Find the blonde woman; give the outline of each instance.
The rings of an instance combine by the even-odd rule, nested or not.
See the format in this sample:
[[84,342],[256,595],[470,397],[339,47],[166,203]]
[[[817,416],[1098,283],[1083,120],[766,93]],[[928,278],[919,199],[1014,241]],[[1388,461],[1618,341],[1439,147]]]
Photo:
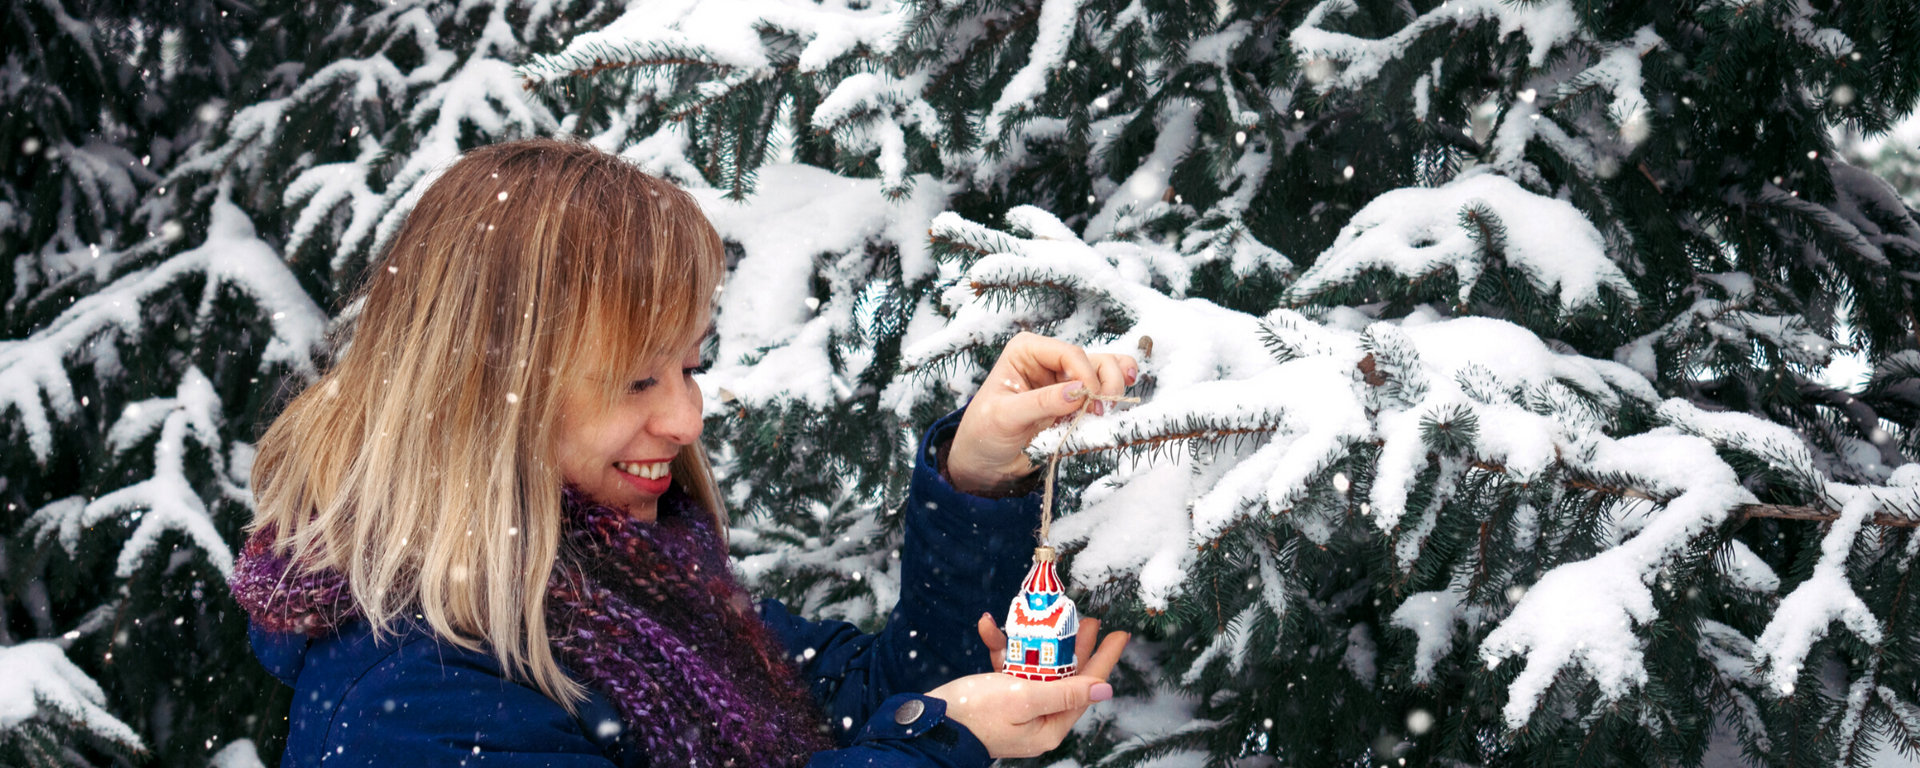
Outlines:
[[[901,598],[885,631],[869,637],[844,624],[797,619],[775,600],[752,604],[731,577],[724,548],[725,515],[701,443],[701,395],[692,381],[725,265],[721,241],[686,193],[585,145],[540,140],[486,147],[463,156],[423,194],[367,283],[354,335],[331,369],[292,403],[261,439],[253,473],[258,515],[232,588],[252,617],[256,656],[295,690],[283,766],[540,766],[985,765],[991,757],[1033,755],[1054,747],[1089,704],[1112,696],[1104,681],[1126,639],[1113,633],[1071,679],[1037,684],[990,672],[997,633],[985,613],[1004,611],[1027,566],[1038,510],[1023,449],[1040,430],[1077,408],[1089,390],[1116,395],[1134,379],[1136,362],[1027,334],[1013,340],[968,408],[928,428],[906,503]],[[1090,621],[1079,647],[1094,648]]]

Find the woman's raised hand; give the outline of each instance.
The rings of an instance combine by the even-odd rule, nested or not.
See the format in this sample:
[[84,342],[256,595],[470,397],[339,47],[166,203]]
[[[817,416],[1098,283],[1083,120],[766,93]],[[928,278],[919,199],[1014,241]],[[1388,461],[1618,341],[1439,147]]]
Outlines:
[[[1113,690],[1105,681],[1130,638],[1126,632],[1110,632],[1091,657],[1083,656],[1077,675],[1054,681],[1031,681],[1000,673],[1006,636],[984,615],[980,622],[980,632],[989,649],[996,671],[959,678],[928,693],[947,702],[947,717],[963,725],[983,743],[994,758],[1037,756],[1058,746],[1090,704],[1110,699]],[[1092,648],[1101,622],[1095,619],[1082,619],[1078,628],[1077,649]]]
[[[997,492],[1012,485],[1035,469],[1024,451],[1037,435],[1081,407],[1088,393],[1116,397],[1137,378],[1138,364],[1131,356],[1110,354],[1089,354],[1076,345],[1023,331],[1008,343],[960,422],[945,463],[948,477],[958,491],[977,494]],[[1091,408],[1095,414],[1104,412],[1105,403],[1095,402]]]

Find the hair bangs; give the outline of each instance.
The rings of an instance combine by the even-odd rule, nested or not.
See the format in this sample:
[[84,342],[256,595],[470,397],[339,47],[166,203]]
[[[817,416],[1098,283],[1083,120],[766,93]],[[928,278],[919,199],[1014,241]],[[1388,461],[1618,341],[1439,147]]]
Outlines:
[[689,194],[667,183],[641,174],[620,179],[612,193],[626,199],[626,205],[599,208],[614,211],[615,220],[602,223],[583,216],[563,223],[562,245],[577,244],[589,262],[580,273],[589,284],[580,286],[576,338],[580,346],[573,356],[585,377],[605,383],[603,395],[609,403],[635,379],[642,378],[663,358],[677,357],[711,331],[714,298],[726,274],[723,242]]

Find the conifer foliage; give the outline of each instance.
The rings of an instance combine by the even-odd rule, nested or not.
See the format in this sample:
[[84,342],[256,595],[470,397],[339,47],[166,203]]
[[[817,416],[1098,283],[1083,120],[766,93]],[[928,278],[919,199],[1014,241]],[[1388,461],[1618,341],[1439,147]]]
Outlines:
[[[737,336],[723,308],[714,421],[742,479],[789,456],[834,469],[804,514],[766,490],[798,486],[792,473],[739,486],[747,505],[767,498],[778,543],[746,536],[762,584],[826,606],[857,595],[886,541],[862,550],[831,534],[872,532],[868,473],[900,459],[865,436],[769,430],[767,424],[842,423],[884,410],[898,420],[972,390],[998,343],[1027,329],[1144,357],[1144,403],[1035,445],[1066,454],[1071,514],[1057,524],[1074,582],[1105,617],[1159,642],[1133,660],[1132,700],[1063,749],[1082,763],[1130,764],[1191,752],[1215,765],[1263,754],[1283,764],[1698,763],[1710,753],[1787,764],[1862,763],[1877,751],[1915,750],[1910,593],[1901,587],[1915,548],[1912,270],[1920,227],[1893,187],[1834,155],[1831,130],[1883,131],[1914,106],[1918,16],[1898,3],[1319,2],[1182,5],[1053,0],[1033,3],[697,5],[678,16],[641,10],[523,69],[550,101],[622,136],[631,156],[751,207],[794,196],[787,158],[876,184],[897,218],[923,222],[925,196],[945,195],[947,212],[928,222],[936,265],[870,282],[904,243],[891,234],[816,249],[814,284],[738,300],[832,314],[852,348],[896,334],[899,356],[818,354],[832,366],[798,369],[778,357],[821,343],[821,335]],[[1864,387],[1833,386],[1821,376],[1844,328],[1876,370]],[[846,378],[829,400],[803,369]],[[792,370],[785,388],[731,385]],[[811,243],[829,227],[782,230]],[[761,251],[742,237],[744,269]]]
[[5,590],[0,622],[0,765],[98,765],[146,759],[165,764],[242,766],[277,757],[288,693],[251,659],[243,614],[228,596],[226,580],[251,513],[251,444],[282,402],[321,366],[329,332],[370,259],[434,169],[467,147],[559,130],[554,116],[525,98],[511,66],[539,48],[556,49],[578,24],[603,24],[615,13],[595,2],[488,3],[32,3],[10,9],[1,219],[12,278],[0,379],[9,449],[0,458],[4,481]]
[[[245,764],[277,754],[285,692],[252,663],[224,579],[249,512],[250,442],[352,325],[346,300],[435,170],[466,148],[527,135],[575,135],[692,188],[729,244],[732,275],[720,299],[706,430],[734,511],[736,555],[756,587],[808,614],[879,626],[896,600],[899,506],[919,429],[965,400],[1006,338],[1030,330],[1141,358],[1140,404],[1041,436],[1035,458],[1061,453],[1064,500],[1054,532],[1080,606],[1143,637],[1116,680],[1121,694],[1044,763],[1135,765],[1178,754],[1209,764],[1697,764],[1710,757],[1773,765],[1869,764],[1876,754],[1920,754],[1920,592],[1906,584],[1920,546],[1920,352],[1914,308],[1920,221],[1887,181],[1842,159],[1830,136],[1885,132],[1920,99],[1920,13],[1905,2],[1348,0],[1176,3],[1110,0],[600,2],[580,0],[96,4],[48,1],[11,8],[0,84],[0,246],[12,261],[0,354],[1,490],[0,764]],[[1865,356],[1872,378],[1850,385],[1821,375],[1837,350]]]

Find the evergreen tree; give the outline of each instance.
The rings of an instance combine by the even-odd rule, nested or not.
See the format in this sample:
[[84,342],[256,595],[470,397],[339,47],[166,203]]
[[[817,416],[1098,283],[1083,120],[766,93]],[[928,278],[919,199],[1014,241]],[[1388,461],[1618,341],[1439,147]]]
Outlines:
[[[762,585],[801,591],[819,609],[847,599],[884,607],[853,575],[893,544],[834,540],[883,528],[891,497],[873,475],[896,476],[904,456],[837,427],[879,413],[906,429],[973,388],[1000,341],[1027,329],[1146,357],[1146,404],[1042,439],[1035,458],[1060,448],[1070,511],[1055,530],[1074,552],[1071,574],[1097,613],[1157,641],[1127,679],[1142,711],[1180,711],[1142,686],[1160,680],[1185,691],[1192,723],[1147,725],[1127,713],[1092,725],[1061,753],[1120,765],[1187,751],[1218,764],[1263,754],[1281,763],[1694,764],[1711,752],[1778,764],[1864,763],[1875,749],[1916,750],[1911,593],[1901,587],[1915,548],[1912,274],[1920,227],[1891,186],[1835,156],[1830,130],[1884,131],[1914,106],[1920,17],[1903,4],[1352,2],[1177,5],[1059,1],[868,6],[706,3],[670,17],[648,7],[524,69],[554,105],[635,158],[753,208],[819,185],[781,160],[832,168],[908,203],[891,216],[920,223],[930,186],[954,213],[931,222],[938,265],[861,286],[907,244],[875,227],[863,247],[817,221],[780,222],[791,241],[833,240],[805,271],[723,307],[713,423],[744,504],[787,554],[756,555]],[[898,345],[898,356],[832,355],[832,333],[743,333],[747,308],[780,313],[803,302],[858,348]],[[1863,391],[1834,390],[1820,378],[1843,322],[1876,370]],[[727,231],[750,265],[767,222]],[[889,314],[857,309],[882,296]]]
[[99,764],[149,755],[162,764],[245,766],[278,756],[288,692],[252,660],[244,617],[225,584],[251,512],[251,442],[322,361],[327,335],[370,260],[439,166],[474,145],[558,131],[558,120],[526,97],[511,67],[535,50],[554,50],[580,25],[604,24],[618,10],[600,2],[502,2],[271,2],[255,7],[189,3],[16,8],[37,26],[20,31],[34,57],[10,59],[12,111],[35,115],[37,134],[10,118],[4,160],[24,173],[9,176],[7,253],[16,264],[8,326],[19,339],[0,347],[0,394],[12,449],[4,454],[7,583],[3,698],[26,703],[0,723],[0,764]]
[[[1035,458],[1062,452],[1060,539],[1082,607],[1146,638],[1116,679],[1123,698],[1050,757],[1126,765],[1186,753],[1213,764],[1696,764],[1709,755],[1784,765],[1864,764],[1875,750],[1920,750],[1910,563],[1918,551],[1920,361],[1912,299],[1920,226],[1891,186],[1836,154],[1833,131],[1885,132],[1920,96],[1920,15],[1902,3],[1351,1],[1172,4],[1087,0],[883,4],[716,0],[676,7],[526,0],[330,4],[287,1],[237,11],[190,4],[15,9],[4,103],[42,126],[0,143],[0,235],[15,266],[0,372],[9,450],[0,692],[37,705],[0,731],[0,760],[241,764],[277,753],[279,689],[252,664],[223,577],[248,516],[249,442],[324,358],[328,333],[351,331],[348,297],[435,168],[468,147],[533,134],[576,134],[696,190],[732,251],[708,389],[708,432],[735,515],[735,554],[759,588],[809,614],[879,625],[896,599],[899,506],[917,430],[973,392],[1004,339],[1030,329],[1142,358],[1141,405],[1042,436]],[[1864,388],[1841,391],[1820,378],[1842,325],[1875,371]]]

